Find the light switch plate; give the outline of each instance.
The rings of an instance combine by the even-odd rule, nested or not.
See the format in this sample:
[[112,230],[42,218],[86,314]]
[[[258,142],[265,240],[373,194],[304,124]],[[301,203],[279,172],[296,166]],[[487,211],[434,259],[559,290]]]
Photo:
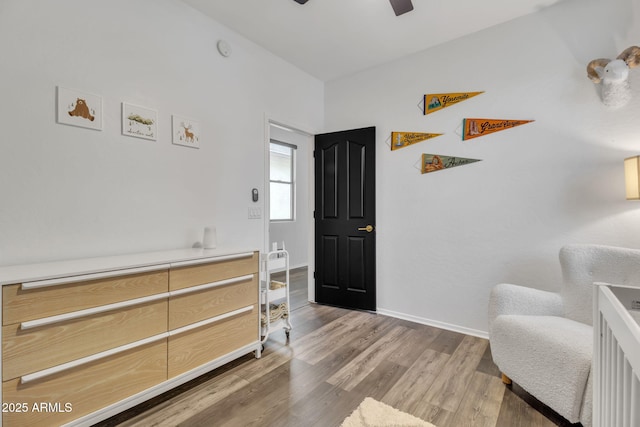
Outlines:
[[262,216],[261,208],[259,207],[249,207],[248,210],[248,218],[251,219],[260,219]]

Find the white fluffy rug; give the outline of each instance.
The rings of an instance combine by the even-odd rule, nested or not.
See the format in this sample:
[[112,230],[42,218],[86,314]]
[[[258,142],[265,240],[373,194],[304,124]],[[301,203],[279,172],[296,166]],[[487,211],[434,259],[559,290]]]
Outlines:
[[341,427],[435,427],[434,425],[373,399],[367,396],[351,415],[344,420]]

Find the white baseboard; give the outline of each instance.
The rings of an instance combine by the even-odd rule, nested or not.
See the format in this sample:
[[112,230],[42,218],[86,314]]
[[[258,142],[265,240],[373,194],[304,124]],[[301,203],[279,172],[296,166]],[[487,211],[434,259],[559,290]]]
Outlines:
[[397,312],[380,308],[378,308],[376,313],[383,315],[413,322],[434,327],[464,334],[486,339],[489,339],[488,332],[469,328],[434,320]]

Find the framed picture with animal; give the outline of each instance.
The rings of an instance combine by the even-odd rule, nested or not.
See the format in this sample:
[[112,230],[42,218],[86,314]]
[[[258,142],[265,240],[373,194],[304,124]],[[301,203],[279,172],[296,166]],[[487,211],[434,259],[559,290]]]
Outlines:
[[122,105],[122,134],[128,136],[153,140],[157,140],[157,118],[158,114],[156,110],[123,102]]
[[172,143],[175,144],[195,148],[199,148],[200,130],[199,122],[182,116],[172,115]]
[[93,129],[96,130],[102,130],[103,122],[102,117],[103,113],[102,98],[101,96],[78,90],[66,88],[59,86],[57,88],[57,123]]

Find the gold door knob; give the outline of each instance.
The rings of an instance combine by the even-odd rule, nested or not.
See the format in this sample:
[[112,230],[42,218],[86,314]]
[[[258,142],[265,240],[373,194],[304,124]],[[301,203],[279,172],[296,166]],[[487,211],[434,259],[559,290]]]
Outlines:
[[371,225],[367,225],[366,227],[362,227],[358,228],[358,231],[365,231],[369,233],[373,231],[374,229],[375,228]]

